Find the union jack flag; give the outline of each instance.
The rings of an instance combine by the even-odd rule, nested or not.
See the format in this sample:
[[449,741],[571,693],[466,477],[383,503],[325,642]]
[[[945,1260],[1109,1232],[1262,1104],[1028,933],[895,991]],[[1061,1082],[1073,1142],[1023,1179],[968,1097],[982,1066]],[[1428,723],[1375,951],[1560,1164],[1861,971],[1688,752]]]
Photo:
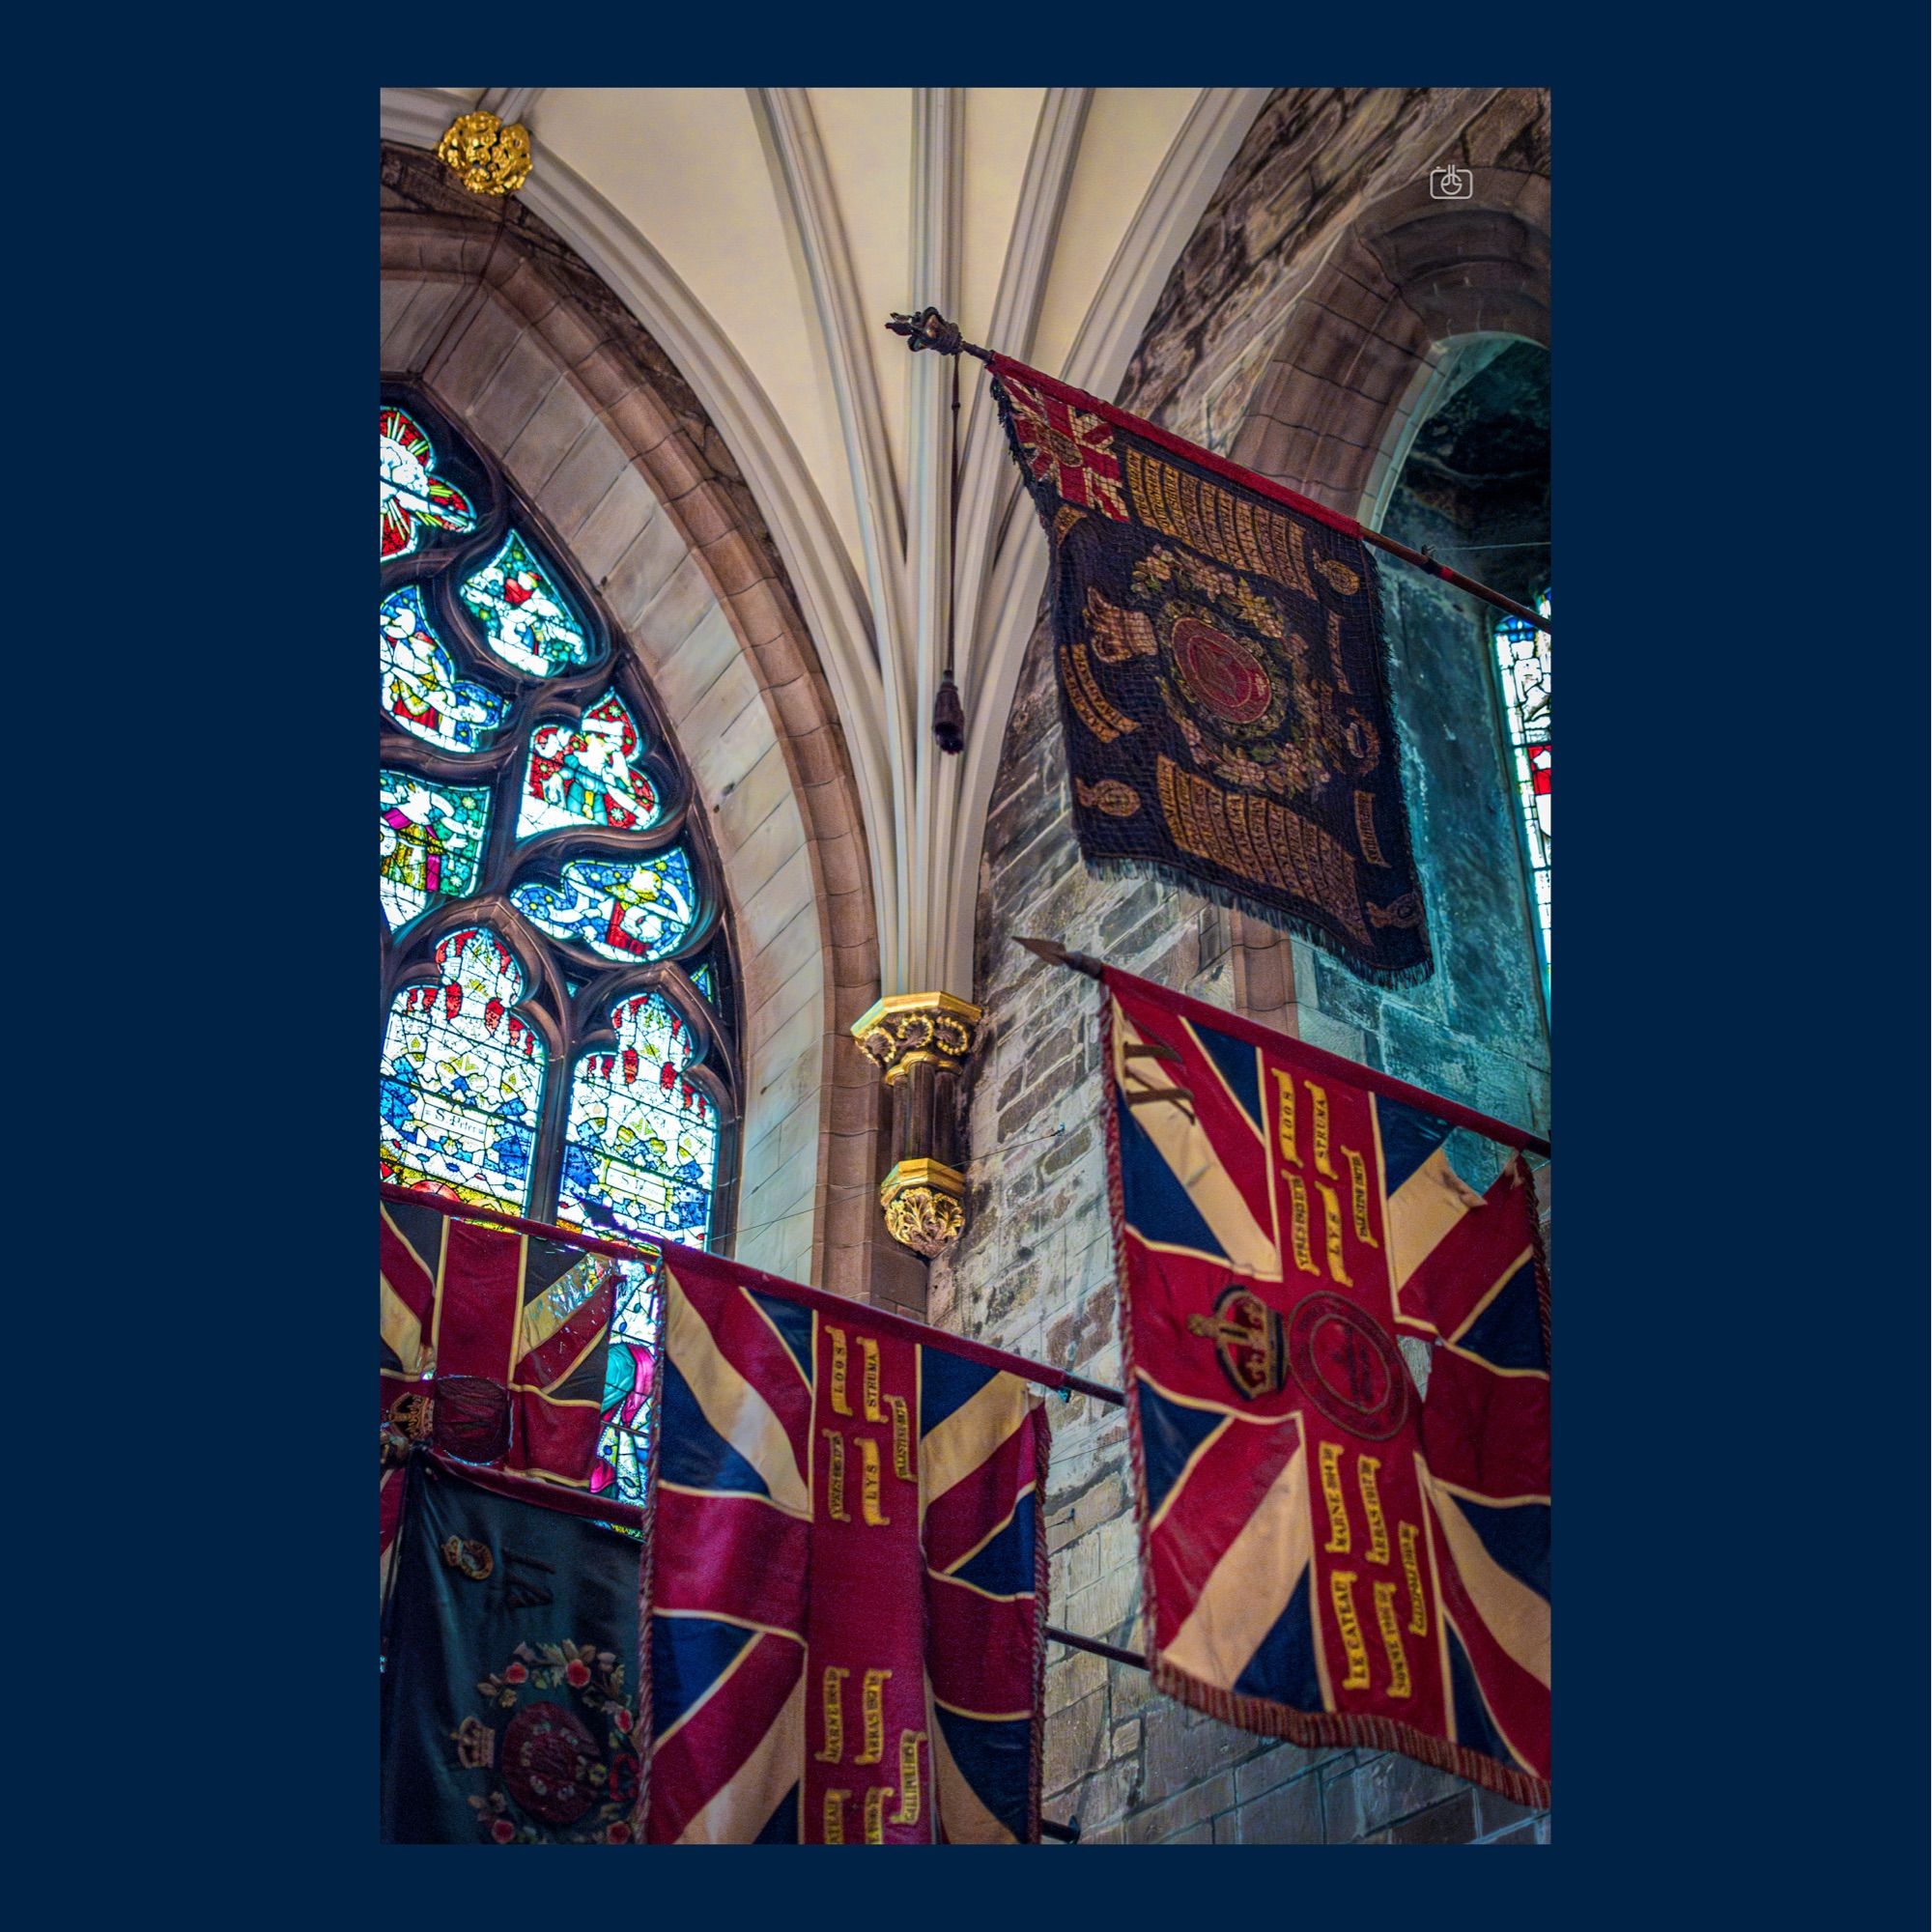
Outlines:
[[864,1309],[690,1251],[668,1246],[644,1597],[649,1609],[641,1725],[647,1744],[638,1836],[647,1842],[1034,1843],[1038,1838],[1040,1680],[1046,1598],[1045,1548],[1038,1520],[1048,1441],[1042,1407],[1016,1378],[926,1343]]
[[[1456,1175],[1444,1149],[1463,1110],[1350,1063],[1110,969],[1104,974],[1109,1148],[1147,1619],[1156,1687],[1227,1721],[1305,1744],[1341,1743],[1403,1751],[1530,1804],[1549,1802],[1548,1291],[1528,1171],[1518,1156],[1483,1195]],[[1396,1340],[1402,1335],[1427,1344],[1426,1400]]]
[[[557,1242],[457,1218],[434,1207],[385,1199],[382,1205],[380,1247],[381,1413],[428,1432],[437,1446],[467,1461],[511,1469],[575,1488],[588,1488],[599,1428],[615,1288],[620,1271],[611,1261]],[[382,1478],[379,1539],[385,1571],[401,1504],[400,1472],[390,1468]]]

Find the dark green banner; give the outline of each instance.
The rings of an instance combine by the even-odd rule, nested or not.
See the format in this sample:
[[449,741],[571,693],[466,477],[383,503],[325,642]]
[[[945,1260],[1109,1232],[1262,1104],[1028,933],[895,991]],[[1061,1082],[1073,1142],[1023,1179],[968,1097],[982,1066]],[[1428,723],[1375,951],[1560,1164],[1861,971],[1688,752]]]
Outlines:
[[387,1843],[628,1843],[638,1776],[635,1736],[639,1546],[600,1523],[507,1494],[505,1478],[473,1480],[416,1453],[410,1465],[387,1623],[383,1695],[382,1837]]

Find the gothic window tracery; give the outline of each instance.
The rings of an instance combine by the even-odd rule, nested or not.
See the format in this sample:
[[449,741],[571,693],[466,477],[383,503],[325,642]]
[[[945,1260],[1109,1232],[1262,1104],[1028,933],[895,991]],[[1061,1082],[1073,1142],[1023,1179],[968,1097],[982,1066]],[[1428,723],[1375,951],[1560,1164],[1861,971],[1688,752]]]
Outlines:
[[[706,1246],[724,1232],[735,1105],[730,965],[714,858],[690,814],[691,788],[633,664],[572,568],[484,456],[467,446],[426,400],[400,391],[381,404],[379,884],[384,973],[378,1161],[384,1180],[649,1247],[661,1238]],[[624,1263],[595,1488],[639,1501],[647,1448],[641,1436],[657,1340],[657,1267]]]

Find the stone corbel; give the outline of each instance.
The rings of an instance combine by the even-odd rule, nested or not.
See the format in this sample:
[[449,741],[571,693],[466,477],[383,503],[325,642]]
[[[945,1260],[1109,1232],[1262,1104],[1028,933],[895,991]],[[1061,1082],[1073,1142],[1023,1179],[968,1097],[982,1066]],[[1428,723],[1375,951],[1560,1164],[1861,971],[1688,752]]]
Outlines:
[[879,1068],[892,1096],[893,1166],[881,1187],[880,1199],[889,1232],[896,1241],[930,1260],[956,1240],[966,1222],[961,1085],[965,1064],[978,1042],[983,1009],[944,992],[891,995],[879,1001],[850,1029],[861,1049]]

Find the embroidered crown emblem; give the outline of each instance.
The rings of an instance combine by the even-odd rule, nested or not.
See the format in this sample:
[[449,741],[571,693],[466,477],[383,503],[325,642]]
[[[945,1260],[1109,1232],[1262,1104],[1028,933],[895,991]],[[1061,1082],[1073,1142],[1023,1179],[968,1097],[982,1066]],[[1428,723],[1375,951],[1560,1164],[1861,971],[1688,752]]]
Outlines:
[[493,1573],[495,1567],[493,1553],[483,1542],[450,1535],[440,1547],[441,1557],[446,1566],[457,1570],[472,1580],[483,1580]]
[[456,1744],[459,1763],[466,1769],[484,1769],[494,1765],[497,1736],[496,1732],[473,1715],[464,1719],[455,1732],[449,1734]]
[[1212,1315],[1192,1314],[1188,1319],[1188,1332],[1213,1341],[1222,1370],[1238,1394],[1250,1401],[1279,1392],[1287,1376],[1283,1318],[1264,1304],[1253,1292],[1231,1282],[1217,1298]]

